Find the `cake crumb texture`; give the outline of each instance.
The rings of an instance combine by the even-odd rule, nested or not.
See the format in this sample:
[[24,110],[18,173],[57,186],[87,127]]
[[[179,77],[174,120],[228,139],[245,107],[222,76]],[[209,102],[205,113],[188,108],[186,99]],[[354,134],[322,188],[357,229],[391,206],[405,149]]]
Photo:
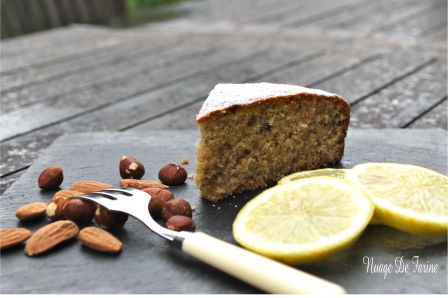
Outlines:
[[[201,133],[201,137],[197,145],[196,160],[195,181],[201,192],[202,197],[209,200],[216,201],[245,190],[252,190],[264,187],[288,174],[302,170],[308,170],[328,166],[341,160],[344,149],[344,141],[348,127],[350,110],[349,105],[339,96],[323,91],[288,85],[282,85],[249,92],[246,87],[255,90],[258,84],[221,84],[217,86],[220,94],[217,98],[215,90],[211,92],[199,114],[197,120]],[[238,97],[238,90],[245,90],[240,97]],[[230,95],[228,100],[224,99],[226,93]]]

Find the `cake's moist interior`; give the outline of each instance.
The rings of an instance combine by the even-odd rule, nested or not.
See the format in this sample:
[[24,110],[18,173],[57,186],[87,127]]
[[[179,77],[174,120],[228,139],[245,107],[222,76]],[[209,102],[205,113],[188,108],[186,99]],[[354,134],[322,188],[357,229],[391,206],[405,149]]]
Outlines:
[[286,175],[296,171],[316,168],[339,161],[342,156],[345,135],[349,117],[345,106],[330,99],[325,99],[302,95],[296,98],[274,102],[258,104],[250,108],[237,109],[216,117],[211,117],[200,122],[201,138],[198,144],[195,180],[201,190],[201,194],[208,199],[215,200],[249,189],[254,189],[266,186],[268,182],[277,180]]

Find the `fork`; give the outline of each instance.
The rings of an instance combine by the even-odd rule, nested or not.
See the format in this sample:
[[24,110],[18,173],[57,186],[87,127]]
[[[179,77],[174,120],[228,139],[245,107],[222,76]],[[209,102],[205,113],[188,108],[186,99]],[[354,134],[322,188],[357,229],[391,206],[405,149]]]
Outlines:
[[262,256],[200,232],[173,231],[159,225],[151,216],[148,210],[148,205],[152,196],[140,190],[131,188],[112,188],[83,195],[78,197],[94,202],[112,211],[117,211],[129,214],[142,222],[151,230],[160,236],[174,243],[185,253],[198,259],[263,291],[271,293],[292,294],[344,294],[345,290],[338,285]]

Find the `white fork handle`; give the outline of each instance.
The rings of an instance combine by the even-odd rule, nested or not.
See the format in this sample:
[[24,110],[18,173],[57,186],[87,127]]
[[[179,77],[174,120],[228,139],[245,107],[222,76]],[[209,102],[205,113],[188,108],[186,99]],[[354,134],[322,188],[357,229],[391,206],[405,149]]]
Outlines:
[[345,290],[338,285],[272,260],[210,236],[204,233],[197,232],[191,234],[183,240],[182,250],[188,254],[245,282],[268,293],[285,294],[344,294]]

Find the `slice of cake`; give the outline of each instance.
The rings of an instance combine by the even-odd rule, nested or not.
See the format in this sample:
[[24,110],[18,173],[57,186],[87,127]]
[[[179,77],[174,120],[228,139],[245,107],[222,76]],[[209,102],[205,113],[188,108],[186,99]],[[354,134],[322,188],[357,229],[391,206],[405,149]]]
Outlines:
[[210,93],[196,118],[202,136],[197,145],[195,179],[203,198],[214,201],[222,199],[232,194],[264,187],[286,175],[297,171],[315,169],[333,164],[341,160],[344,149],[344,141],[349,123],[350,107],[342,97],[320,90],[291,85],[264,83],[254,83],[250,84],[218,84]]

